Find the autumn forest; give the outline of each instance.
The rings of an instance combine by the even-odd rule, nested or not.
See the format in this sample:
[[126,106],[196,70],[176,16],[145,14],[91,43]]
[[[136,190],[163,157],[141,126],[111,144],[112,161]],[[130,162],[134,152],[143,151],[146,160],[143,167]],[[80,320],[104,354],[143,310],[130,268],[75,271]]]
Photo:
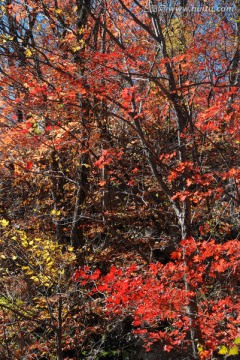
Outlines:
[[240,123],[239,119],[240,51],[240,22],[238,1],[164,0],[2,0],[0,7],[0,360],[193,360],[209,360],[240,359],[240,242],[239,212],[240,208]]

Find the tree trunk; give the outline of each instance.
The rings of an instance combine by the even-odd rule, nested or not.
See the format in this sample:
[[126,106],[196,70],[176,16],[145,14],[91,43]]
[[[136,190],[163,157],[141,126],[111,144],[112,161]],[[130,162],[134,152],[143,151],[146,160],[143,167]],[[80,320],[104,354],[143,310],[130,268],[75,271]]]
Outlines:
[[59,360],[63,360],[62,345],[62,299],[61,294],[59,294],[58,307],[58,324],[55,334],[56,332],[56,359]]

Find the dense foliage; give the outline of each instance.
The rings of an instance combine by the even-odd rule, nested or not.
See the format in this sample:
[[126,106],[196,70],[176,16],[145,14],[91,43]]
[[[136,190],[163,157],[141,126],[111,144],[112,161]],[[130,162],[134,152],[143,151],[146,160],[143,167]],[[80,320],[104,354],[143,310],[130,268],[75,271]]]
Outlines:
[[0,150],[0,232],[0,359],[124,359],[144,344],[148,350],[154,342],[164,351],[191,359],[216,359],[238,354],[239,348],[239,273],[240,257],[239,234],[240,171],[239,164],[239,64],[240,60],[239,37],[240,25],[237,1],[183,1],[73,0],[2,0],[0,7],[0,77],[1,81]]

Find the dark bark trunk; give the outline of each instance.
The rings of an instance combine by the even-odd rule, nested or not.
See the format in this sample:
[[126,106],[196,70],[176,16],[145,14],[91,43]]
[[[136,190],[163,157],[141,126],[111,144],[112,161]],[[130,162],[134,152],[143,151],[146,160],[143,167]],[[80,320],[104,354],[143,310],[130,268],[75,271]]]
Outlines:
[[84,240],[83,231],[81,226],[82,222],[81,216],[81,212],[83,204],[84,204],[88,194],[88,182],[89,168],[88,170],[89,162],[89,156],[87,153],[82,155],[82,156],[79,168],[78,182],[76,194],[75,199],[74,213],[73,214],[71,231],[70,240],[72,246],[77,249],[84,245]]
[[61,295],[59,295],[58,308],[58,326],[56,330],[56,359],[59,360],[63,360],[62,343],[62,299]]

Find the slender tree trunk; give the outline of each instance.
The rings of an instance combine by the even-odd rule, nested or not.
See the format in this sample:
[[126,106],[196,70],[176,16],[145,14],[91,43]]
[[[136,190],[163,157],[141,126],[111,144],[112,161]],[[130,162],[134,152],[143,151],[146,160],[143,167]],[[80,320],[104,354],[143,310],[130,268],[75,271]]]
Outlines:
[[[64,193],[63,184],[64,186],[63,178],[58,178],[59,170],[59,166],[57,158],[57,155],[55,151],[52,152],[51,167],[52,174],[51,177],[52,187],[51,191],[53,202],[54,210],[57,212],[59,209],[59,205],[61,201],[62,197]],[[56,237],[59,244],[64,244],[65,242],[64,225],[59,221],[57,217],[54,219],[54,223],[56,227]]]
[[58,326],[56,330],[56,359],[59,360],[63,360],[62,345],[62,298],[60,293],[58,303]]
[[83,204],[84,204],[88,193],[88,180],[89,168],[88,170],[89,162],[89,155],[86,153],[82,155],[81,162],[79,168],[77,191],[76,190],[74,211],[72,221],[70,240],[72,246],[77,249],[84,244],[83,233],[81,226],[82,221],[80,212],[81,212]]
[[179,223],[181,228],[181,239],[186,239],[191,236],[192,231],[191,228],[191,204],[189,200],[187,199],[183,201],[182,206],[180,213],[180,215],[178,218]]

